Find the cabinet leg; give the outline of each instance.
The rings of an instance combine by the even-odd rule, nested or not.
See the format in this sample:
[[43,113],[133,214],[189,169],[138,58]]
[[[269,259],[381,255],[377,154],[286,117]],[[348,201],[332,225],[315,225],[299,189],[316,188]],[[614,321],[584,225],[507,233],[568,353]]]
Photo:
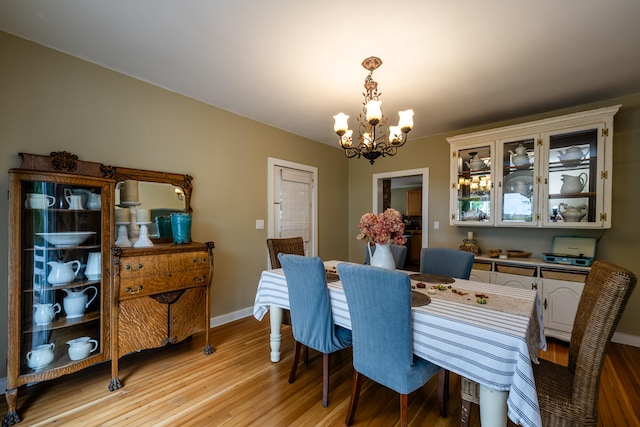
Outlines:
[[5,396],[8,408],[8,411],[4,418],[2,425],[4,427],[13,425],[21,422],[21,418],[17,412],[17,388],[12,390],[6,390]]
[[111,381],[109,385],[109,389],[110,391],[114,391],[118,389],[122,388],[122,384],[118,377],[114,377]]
[[206,346],[205,345],[204,353],[208,355],[208,354],[212,354],[215,350],[208,342]]

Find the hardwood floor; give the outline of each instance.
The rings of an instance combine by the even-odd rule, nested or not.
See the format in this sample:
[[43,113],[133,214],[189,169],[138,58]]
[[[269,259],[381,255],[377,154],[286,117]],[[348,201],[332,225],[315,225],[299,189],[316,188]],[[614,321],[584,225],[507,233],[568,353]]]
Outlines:
[[[287,382],[292,357],[293,341],[289,327],[283,327],[282,362],[273,364],[269,359],[269,320],[259,322],[250,317],[212,329],[212,342],[217,351],[210,355],[203,355],[203,337],[198,335],[180,344],[133,354],[121,359],[120,372],[124,388],[109,393],[110,365],[106,363],[89,368],[81,372],[21,389],[18,396],[18,409],[23,421],[18,426],[66,425],[71,426],[343,426],[352,386],[351,353],[346,351],[331,358],[331,383],[329,408],[322,408],[321,357],[312,351],[309,366],[300,366],[294,385]],[[640,426],[640,348],[611,344],[603,372],[600,394],[600,426]],[[409,396],[409,416],[411,426],[451,427],[460,425],[459,376],[452,374],[448,418],[439,417],[436,401],[436,378]],[[368,380],[363,383],[361,398],[355,418],[355,426],[392,426],[399,423],[399,400],[397,394]],[[566,345],[551,341],[545,358],[566,363],[567,356]],[[479,426],[478,408],[474,408],[471,415],[471,426]],[[6,414],[6,405],[3,398],[1,409]]]

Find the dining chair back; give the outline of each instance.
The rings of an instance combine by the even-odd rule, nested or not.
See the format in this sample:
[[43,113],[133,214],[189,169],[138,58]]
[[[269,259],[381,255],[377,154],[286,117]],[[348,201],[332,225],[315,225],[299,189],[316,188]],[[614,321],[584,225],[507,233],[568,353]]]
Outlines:
[[[403,269],[407,253],[407,247],[403,245],[390,244],[390,249],[396,265],[396,269]],[[372,245],[371,243],[367,242],[365,249],[365,260],[364,264],[369,266],[370,262],[370,258],[375,252],[376,248],[375,244]],[[371,255],[370,256],[369,247],[371,251]]]
[[[542,359],[533,368],[538,400],[543,426],[547,427],[560,426],[596,426],[598,418],[598,403],[600,379],[608,345],[637,282],[637,277],[630,271],[614,264],[597,260],[591,267],[578,305],[569,345],[568,365],[564,366]],[[474,390],[474,382],[462,377],[463,389]],[[465,401],[477,403],[477,396],[472,392],[470,396],[462,395],[464,409]],[[463,408],[462,426],[468,425],[468,416],[465,421]]]
[[440,367],[413,355],[413,346],[411,310],[411,281],[406,273],[370,266],[342,263],[336,267],[344,289],[349,311],[352,329],[353,345],[354,384],[346,421],[347,425],[352,425],[359,397],[362,375],[382,385],[400,393],[401,426],[407,426],[407,395],[422,386],[439,371]]
[[458,249],[446,248],[422,248],[420,260],[420,272],[423,273],[443,275],[455,278],[465,279],[469,279],[470,273],[473,266],[474,256],[473,252],[463,251]]
[[304,345],[323,354],[323,406],[328,406],[329,379],[329,354],[351,346],[351,331],[340,326],[334,324],[324,265],[320,258],[280,253],[278,258],[282,266],[287,284],[293,334],[296,342],[295,347],[294,359],[288,383],[294,383],[301,346]]
[[[281,253],[292,254],[304,256],[305,255],[304,248],[304,242],[302,237],[293,237],[289,238],[270,238],[266,240],[271,267],[273,269],[281,268],[280,262],[278,259],[278,254]],[[291,325],[290,310],[282,309],[282,324]]]

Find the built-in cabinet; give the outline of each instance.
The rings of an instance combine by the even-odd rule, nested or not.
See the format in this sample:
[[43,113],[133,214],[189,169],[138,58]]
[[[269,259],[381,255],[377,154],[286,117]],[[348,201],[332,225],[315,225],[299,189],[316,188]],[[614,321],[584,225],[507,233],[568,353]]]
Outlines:
[[422,190],[421,189],[417,190],[407,190],[406,215],[409,216],[422,216]]
[[613,118],[620,106],[605,108],[448,138],[451,148],[451,174],[450,225],[463,225],[513,227],[604,228],[611,228],[611,193],[613,130]]
[[[178,342],[197,332],[205,331],[205,354],[213,352],[208,335],[210,284],[213,272],[213,242],[174,245],[171,239],[152,239],[143,248],[116,246],[116,214],[117,184],[123,180],[148,181],[153,187],[154,201],[162,191],[171,198],[182,197],[181,209],[190,213],[191,176],[120,168],[79,160],[75,155],[62,151],[46,156],[21,153],[22,165],[9,171],[9,237],[7,390],[5,394],[8,410],[2,425],[12,425],[21,421],[17,406],[18,391],[21,386],[53,379],[111,359],[113,375],[109,388],[113,390],[121,386],[117,373],[117,360],[127,353]],[[136,237],[142,237],[140,230],[152,224],[140,219]],[[128,208],[136,219],[135,207],[132,203]]]
[[569,341],[578,304],[590,268],[546,263],[542,259],[530,258],[513,258],[504,260],[480,256],[476,257],[470,277],[471,280],[525,289],[537,290],[542,306],[545,335],[563,340]]

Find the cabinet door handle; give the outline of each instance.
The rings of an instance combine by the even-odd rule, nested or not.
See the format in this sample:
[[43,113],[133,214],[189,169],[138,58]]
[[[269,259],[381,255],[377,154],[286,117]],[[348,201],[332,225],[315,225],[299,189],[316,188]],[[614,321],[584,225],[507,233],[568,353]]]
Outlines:
[[133,291],[133,289],[129,287],[125,288],[125,292],[126,292],[131,295],[134,295],[139,293],[143,288],[143,286],[141,285],[139,285],[136,291]]
[[139,270],[144,267],[143,266],[142,264],[138,264],[137,267],[138,268],[133,268],[128,264],[126,264],[125,267],[126,270],[136,271],[140,271]]
[[547,308],[547,300],[545,297],[544,301],[543,306],[546,311]]
[[532,283],[531,288],[533,290],[537,290],[537,285],[536,283]]

